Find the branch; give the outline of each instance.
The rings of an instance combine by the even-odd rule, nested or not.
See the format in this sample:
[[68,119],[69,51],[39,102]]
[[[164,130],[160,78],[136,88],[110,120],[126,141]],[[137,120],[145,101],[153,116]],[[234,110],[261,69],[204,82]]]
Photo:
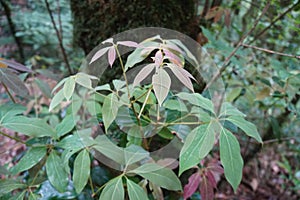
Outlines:
[[296,55],[289,54],[273,51],[268,49],[260,48],[262,47],[253,46],[245,44],[242,44],[242,46],[249,48],[250,48],[266,52],[272,54],[276,54],[282,56],[290,57],[293,58],[300,59],[300,56]]
[[294,9],[298,4],[299,6],[300,1],[298,0],[298,2],[294,4],[294,5],[289,8],[284,12],[274,19],[270,24],[270,25],[263,29],[262,31],[255,35],[253,40],[249,42],[249,44],[253,43],[256,40],[262,35],[269,29],[274,25],[275,25],[275,23],[281,19],[288,13]]
[[11,10],[9,6],[5,1],[6,0],[0,0],[1,5],[3,6],[4,10],[8,23],[11,33],[13,36],[18,48],[20,57],[22,63],[24,63],[25,59],[23,48],[22,42],[21,42],[20,38],[16,36],[16,30],[15,25],[11,17]]
[[222,73],[226,68],[230,61],[230,60],[235,54],[239,48],[243,43],[244,41],[247,37],[249,35],[253,32],[256,27],[258,23],[262,17],[266,12],[268,9],[270,5],[270,0],[269,0],[263,10],[260,16],[257,18],[252,27],[247,33],[242,36],[237,45],[235,48],[225,60],[223,64],[219,70],[213,77],[211,80],[206,86],[204,90],[208,89],[213,83],[218,78],[219,78]]
[[51,19],[51,21],[55,30],[57,38],[58,38],[60,48],[62,52],[63,59],[68,69],[70,76],[73,73],[69,63],[65,49],[63,45],[62,37],[57,27],[56,23],[54,19],[53,14],[50,8],[50,6],[48,0],[45,0],[46,7],[48,12]]

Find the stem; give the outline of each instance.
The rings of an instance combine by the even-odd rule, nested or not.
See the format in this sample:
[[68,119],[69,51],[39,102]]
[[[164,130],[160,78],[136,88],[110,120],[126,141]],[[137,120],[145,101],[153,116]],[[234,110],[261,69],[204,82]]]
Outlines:
[[25,142],[18,138],[7,134],[1,131],[0,130],[0,135],[2,135],[11,139],[17,142],[27,145],[26,142]]
[[142,107],[138,116],[139,120],[141,116],[147,102],[150,95],[151,91],[153,87],[152,85],[148,90],[147,95],[144,102],[143,103]]
[[235,54],[242,45],[244,41],[254,30],[258,24],[258,23],[262,17],[266,12],[268,9],[270,5],[270,0],[269,0],[263,10],[259,17],[257,18],[252,27],[247,33],[242,36],[237,45],[227,58],[226,58],[218,72],[213,76],[211,80],[206,86],[204,89],[205,90],[209,88],[216,80],[217,79],[219,78],[222,73],[226,68],[230,61],[230,60]]
[[51,21],[55,30],[56,34],[59,44],[60,48],[62,53],[63,59],[68,69],[69,75],[71,75],[73,73],[69,63],[67,55],[64,47],[63,44],[62,36],[61,36],[56,24],[55,20],[54,19],[53,14],[50,8],[50,6],[48,0],[45,0],[46,7],[48,12],[51,19]]
[[258,50],[272,54],[276,54],[282,56],[290,57],[293,58],[300,59],[300,56],[296,55],[288,54],[275,51],[259,47],[255,46],[247,45],[248,44],[243,44],[241,45],[248,48],[252,48],[253,49]]
[[10,92],[6,85],[2,82],[2,84],[5,89],[5,90],[9,96],[10,98],[13,102],[14,103],[16,103],[16,101]]

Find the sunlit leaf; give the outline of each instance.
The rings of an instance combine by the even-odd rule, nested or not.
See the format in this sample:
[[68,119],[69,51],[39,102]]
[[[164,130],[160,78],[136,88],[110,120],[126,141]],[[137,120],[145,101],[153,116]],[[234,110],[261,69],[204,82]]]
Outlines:
[[22,116],[17,116],[15,117],[6,119],[6,120],[2,122],[2,126],[9,129],[29,136],[36,137],[41,137],[46,136],[55,137],[55,133],[53,129],[43,120],[35,118],[29,118]]
[[52,99],[49,107],[49,111],[51,111],[62,102],[65,98],[63,91],[64,90],[60,90],[60,91],[56,93]]
[[12,173],[16,174],[23,171],[27,170],[31,168],[35,165],[42,160],[42,159],[46,154],[47,150],[46,147],[33,147],[26,152],[26,153],[21,159],[12,169]]
[[98,86],[93,89],[96,91],[106,90],[111,91],[110,85],[109,84],[105,84],[105,85]]
[[73,182],[77,193],[79,194],[83,189],[87,183],[90,175],[90,166],[91,162],[89,154],[89,152],[85,149],[86,150],[82,150],[77,156],[74,162]]
[[147,65],[141,69],[137,75],[136,76],[134,80],[133,85],[135,86],[139,84],[152,72],[155,67],[155,64],[149,64]]
[[108,129],[111,124],[115,119],[117,115],[118,111],[118,97],[113,93],[110,94],[106,97],[108,98],[105,98],[102,108],[103,121],[106,131],[105,129],[106,133]]
[[76,83],[77,83],[82,86],[89,89],[92,89],[92,86],[91,77],[87,74],[81,72],[77,74],[76,73],[75,79]]
[[229,117],[225,119],[231,122],[240,128],[249,136],[255,139],[259,142],[262,143],[262,140],[259,134],[255,125],[250,122],[247,121],[243,118],[239,116],[229,116]]
[[99,200],[106,200],[110,199],[115,200],[124,200],[124,196],[125,194],[122,181],[122,177],[118,177],[114,179],[113,179],[107,183],[107,184],[101,193]]
[[227,180],[231,185],[236,192],[238,186],[240,183],[242,178],[243,160],[241,156],[240,149],[240,147],[238,141],[232,133],[226,129],[222,129],[220,135],[220,156],[221,162],[224,168],[224,170],[225,176]]
[[70,99],[73,94],[75,87],[76,83],[74,78],[72,76],[68,78],[65,83],[63,89],[64,95],[67,100],[71,100]]
[[134,182],[128,179],[126,179],[127,181],[128,192],[129,198],[131,200],[148,200],[148,196],[147,195],[141,186],[140,186]]
[[176,66],[172,64],[168,64],[168,66],[178,79],[180,81],[188,88],[193,92],[194,92],[193,85],[191,81],[189,76],[186,74],[189,74],[186,70],[180,67]]
[[214,130],[212,124],[205,124],[195,128],[187,137],[183,147],[181,150],[180,155],[180,167],[179,174],[181,174],[186,170],[198,164],[202,158],[203,159],[210,152],[213,147],[215,139],[215,135]]
[[94,55],[91,60],[89,64],[93,63],[95,61],[106,53],[110,48],[111,47],[105,47],[105,48],[98,50]]
[[171,79],[167,72],[164,70],[165,69],[159,68],[156,74],[153,75],[152,80],[153,88],[159,104],[161,106],[163,102],[166,98],[169,92],[171,84]]
[[54,187],[57,191],[62,192],[66,191],[66,190],[68,183],[68,175],[65,170],[63,163],[63,160],[57,155],[55,151],[52,151],[49,156],[46,162],[46,168],[47,176],[50,182]]
[[110,47],[110,48],[108,52],[108,60],[111,67],[112,67],[116,56],[116,50],[114,46]]

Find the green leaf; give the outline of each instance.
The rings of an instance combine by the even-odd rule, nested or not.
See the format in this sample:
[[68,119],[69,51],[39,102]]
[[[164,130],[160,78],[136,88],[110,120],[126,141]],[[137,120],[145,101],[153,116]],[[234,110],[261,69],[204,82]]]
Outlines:
[[100,196],[99,200],[106,200],[110,199],[115,200],[124,200],[124,195],[125,195],[122,181],[122,177],[118,177],[114,179],[113,179],[107,183],[107,184],[103,190]]
[[108,98],[105,98],[102,109],[103,120],[105,128],[106,133],[108,129],[111,124],[115,119],[117,115],[118,111],[118,105],[119,105],[118,101],[118,97],[113,93],[110,94],[106,97]]
[[204,97],[200,94],[196,93],[191,93],[181,92],[176,95],[176,97],[177,95],[180,99],[185,100],[192,104],[196,106],[198,106],[209,111],[214,114],[214,107],[212,101],[209,99]]
[[129,199],[132,200],[148,200],[148,196],[147,195],[141,186],[140,186],[134,182],[128,179],[127,178],[127,183]]
[[125,164],[124,154],[124,150],[113,143],[108,139],[106,135],[100,135],[95,139],[96,143],[97,144],[92,147],[107,157],[120,164],[123,165]]
[[34,80],[35,82],[42,92],[47,98],[51,98],[51,90],[48,84],[45,82],[37,78]]
[[156,185],[163,188],[170,190],[176,191],[180,190],[181,191],[182,189],[180,181],[173,171],[171,169],[162,167],[162,166],[152,163],[147,163],[135,169],[128,172],[129,173],[134,173],[139,175],[146,179],[147,179],[152,182]]
[[156,71],[158,72],[152,76],[152,82],[154,91],[159,104],[161,106],[163,102],[166,98],[169,92],[171,84],[171,79],[167,72],[164,69],[160,68]]
[[90,165],[91,163],[89,153],[86,149],[83,149],[78,155],[75,160],[74,165],[73,181],[76,192],[79,194],[83,189],[87,183],[90,175]]
[[222,129],[221,131],[220,138],[220,154],[221,162],[224,168],[224,170],[225,176],[227,180],[231,185],[235,191],[240,183],[242,178],[243,160],[240,153],[240,147],[238,141],[232,133],[226,129]]
[[180,99],[176,100],[172,99],[169,99],[164,102],[164,107],[171,110],[176,110],[180,112],[186,112],[188,111],[186,106]]
[[63,88],[64,96],[68,101],[69,101],[74,92],[75,87],[76,83],[75,80],[73,76],[72,76],[68,78],[65,83]]
[[220,114],[220,116],[232,116],[230,115],[245,117],[246,115],[240,111],[231,104],[227,102],[224,102],[221,107]]
[[62,80],[53,88],[52,93],[55,91],[65,83],[68,78],[65,78]]
[[240,128],[249,136],[257,140],[258,142],[263,143],[261,138],[259,134],[255,125],[250,122],[247,121],[243,118],[239,116],[231,116],[225,119],[231,122]]
[[48,178],[50,182],[54,187],[56,190],[62,193],[62,192],[66,191],[66,190],[68,183],[68,175],[65,170],[65,168],[63,164],[63,160],[57,155],[55,151],[52,151],[49,156],[46,163],[46,170]]
[[93,89],[96,91],[106,90],[111,91],[110,85],[109,84],[105,84],[105,85],[98,86]]
[[115,89],[116,90],[118,91],[125,86],[126,82],[121,80],[116,79],[112,81]]
[[77,83],[82,86],[89,89],[92,89],[92,83],[91,79],[89,75],[81,72],[80,72],[75,75],[75,79],[76,83]]
[[23,97],[27,97],[28,95],[28,91],[24,83],[11,69],[5,68],[0,68],[0,83],[2,83],[4,84],[16,94]]
[[0,197],[2,193],[3,194],[6,194],[16,189],[23,189],[27,187],[25,184],[19,182],[19,181],[8,179],[4,180],[0,180]]
[[198,164],[199,164],[200,160],[204,158],[210,152],[213,147],[215,139],[215,134],[214,129],[211,123],[207,124],[196,127],[187,137],[183,147],[182,148],[180,154],[180,166],[179,175],[180,175],[186,170]]
[[12,173],[16,174],[23,171],[27,170],[31,168],[43,159],[47,152],[47,148],[45,147],[33,147],[26,152],[26,153],[17,164],[12,169]]
[[7,119],[13,117],[15,117],[15,115],[21,114],[26,111],[26,107],[23,106],[19,104],[9,103],[5,104],[4,104],[0,106],[0,123],[1,123]]
[[149,152],[144,150],[142,147],[135,145],[130,145],[130,146],[125,148],[124,151],[124,156],[126,165],[129,165],[135,163],[144,159],[148,157],[149,156]]
[[237,87],[239,88],[235,88],[230,91],[226,96],[226,101],[231,102],[233,102],[240,94],[242,90],[242,87]]
[[29,118],[22,116],[17,116],[13,118],[9,118],[2,122],[2,126],[11,130],[22,133],[29,136],[36,137],[42,137],[46,136],[55,137],[55,133],[53,129],[44,121],[40,119],[34,118]]
[[24,200],[25,194],[26,194],[26,190],[23,190],[23,191],[15,195],[8,200]]
[[63,101],[65,97],[64,96],[63,90],[60,90],[60,91],[56,93],[52,99],[49,107],[49,111],[51,111]]
[[67,115],[62,121],[62,122],[58,124],[55,128],[57,133],[57,136],[58,138],[70,132],[74,127],[76,123],[75,122],[74,116],[72,115]]

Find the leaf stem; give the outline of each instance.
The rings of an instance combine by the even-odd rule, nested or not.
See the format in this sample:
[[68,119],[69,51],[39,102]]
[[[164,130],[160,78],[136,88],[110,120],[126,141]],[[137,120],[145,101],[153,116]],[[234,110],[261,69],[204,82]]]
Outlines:
[[153,87],[152,85],[148,90],[145,100],[143,103],[142,107],[138,116],[139,120],[141,116],[147,102],[150,95],[151,91]]
[[26,142],[25,142],[18,138],[7,134],[1,131],[0,130],[0,134],[11,139],[16,141],[17,142],[27,145]]
[[16,101],[8,89],[6,85],[2,82],[2,84],[5,89],[5,90],[9,96],[10,98],[13,102],[14,103],[16,103]]

